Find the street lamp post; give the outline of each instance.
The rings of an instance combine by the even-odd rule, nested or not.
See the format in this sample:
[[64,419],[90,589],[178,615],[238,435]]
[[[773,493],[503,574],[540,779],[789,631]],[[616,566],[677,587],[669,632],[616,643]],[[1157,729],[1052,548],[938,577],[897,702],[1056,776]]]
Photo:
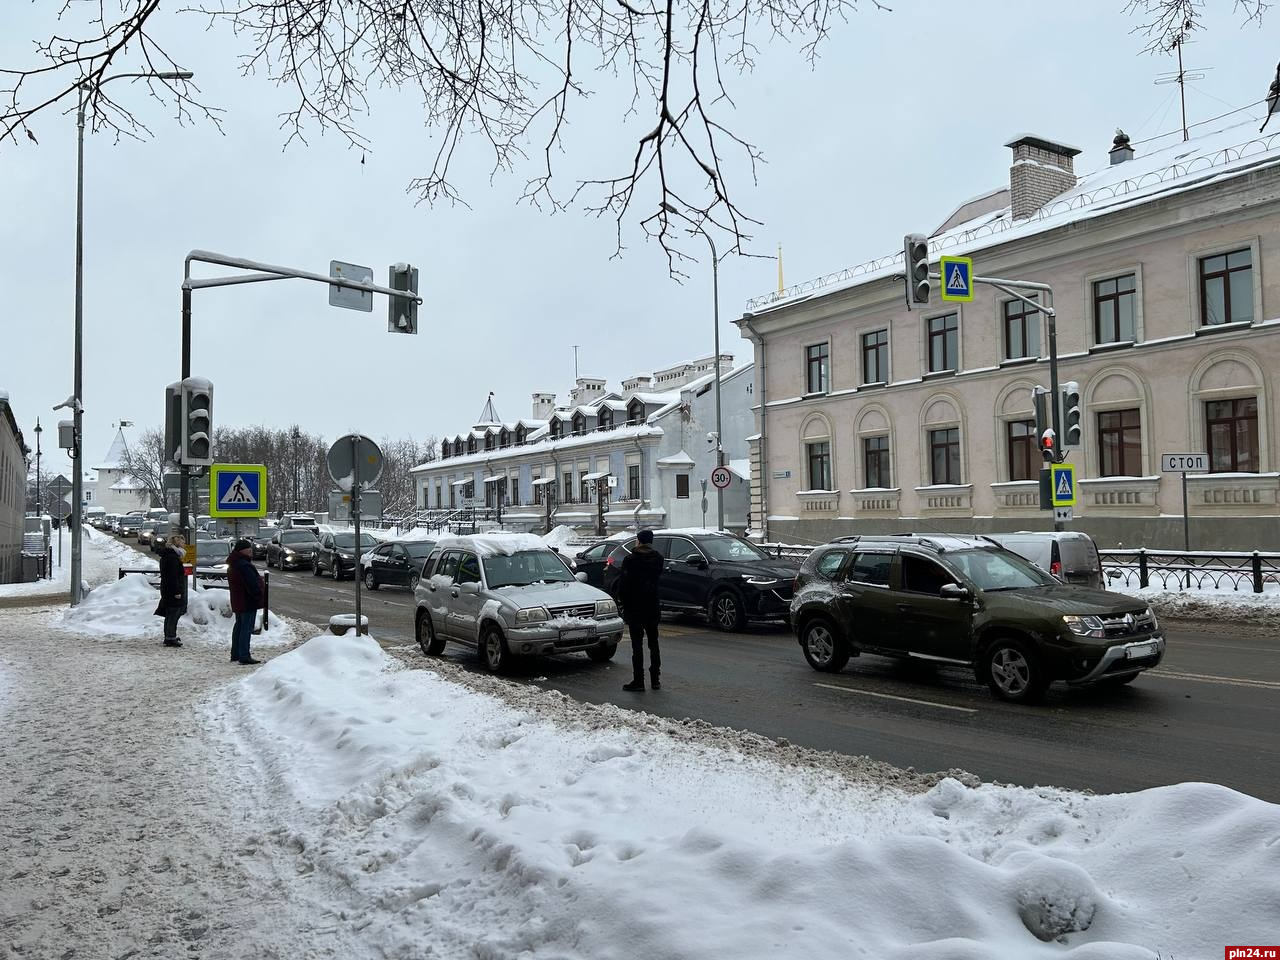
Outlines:
[[43,515],[41,495],[41,434],[43,430],[37,417],[37,422],[34,428],[37,443],[36,456],[36,513],[38,517]]
[[73,432],[74,444],[71,453],[73,472],[72,487],[71,546],[71,606],[78,605],[82,598],[81,563],[82,484],[83,480],[82,452],[83,282],[83,226],[84,130],[86,87],[96,91],[107,82],[121,78],[168,80],[190,80],[194,75],[188,71],[150,72],[117,74],[78,87],[77,132],[77,183],[76,206],[74,340]]
[[[722,426],[721,372],[721,361],[718,294],[718,257],[715,245],[710,235],[699,225],[696,231],[706,239],[710,247],[712,259],[713,289],[715,404],[716,418],[716,431],[715,442],[717,467],[724,467],[723,431]],[[725,528],[724,514],[723,489],[717,486],[717,508],[718,530],[723,532]]]

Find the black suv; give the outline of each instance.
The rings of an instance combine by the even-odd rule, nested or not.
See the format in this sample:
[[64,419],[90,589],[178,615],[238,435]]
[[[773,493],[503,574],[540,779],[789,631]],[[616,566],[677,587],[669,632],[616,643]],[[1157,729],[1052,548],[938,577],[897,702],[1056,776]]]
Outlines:
[[836,672],[861,652],[967,666],[1002,700],[1036,702],[1053,680],[1072,684],[1124,684],[1160,662],[1166,645],[1153,612],[1141,601],[1112,592],[1064,584],[1026,560],[984,537],[902,535],[842,538],[816,549],[803,563],[791,605],[792,623],[806,659],[815,670]]
[[[771,558],[751,544],[735,536],[712,532],[687,533],[655,531],[653,547],[666,561],[658,587],[663,611],[704,613],[713,625],[725,631],[740,631],[749,620],[785,620],[788,615],[794,579],[799,567],[794,561]],[[634,537],[617,546],[606,558],[603,580],[604,589],[616,598],[616,584],[623,559],[634,549],[637,541]]]

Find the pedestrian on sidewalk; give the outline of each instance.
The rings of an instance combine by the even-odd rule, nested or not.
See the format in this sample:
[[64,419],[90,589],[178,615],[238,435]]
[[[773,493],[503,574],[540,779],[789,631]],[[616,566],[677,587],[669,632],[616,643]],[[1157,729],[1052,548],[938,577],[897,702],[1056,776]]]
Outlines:
[[652,548],[654,537],[651,529],[641,529],[638,535],[636,548],[624,558],[621,566],[618,595],[623,607],[623,616],[629,628],[632,650],[633,680],[622,688],[629,692],[641,692],[645,691],[644,674],[644,640],[647,635],[650,659],[650,681],[653,690],[660,690],[660,668],[661,664],[658,636],[658,625],[660,617],[659,584],[665,559]]
[[263,581],[252,561],[253,545],[251,541],[242,538],[235,541],[228,559],[228,581],[232,611],[234,616],[230,661],[250,666],[261,662],[251,657],[250,644],[257,610],[263,607]]
[[154,615],[164,617],[163,636],[163,646],[182,647],[182,641],[177,635],[177,622],[186,613],[188,602],[188,587],[184,566],[185,539],[180,535],[174,535],[159,553],[160,581],[160,598]]

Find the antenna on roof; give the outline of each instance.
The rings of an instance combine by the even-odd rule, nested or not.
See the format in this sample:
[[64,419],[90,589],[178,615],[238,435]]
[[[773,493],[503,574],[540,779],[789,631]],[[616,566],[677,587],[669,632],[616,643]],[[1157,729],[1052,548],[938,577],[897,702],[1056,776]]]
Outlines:
[[571,345],[574,352],[574,376],[575,384],[579,376],[578,355],[579,345]]
[[1181,36],[1170,43],[1170,48],[1176,51],[1178,62],[1178,71],[1174,73],[1161,75],[1154,82],[1158,84],[1178,83],[1180,89],[1182,130],[1182,138],[1185,143],[1189,138],[1186,108],[1185,89],[1187,81],[1203,79],[1205,74],[1194,68],[1197,72],[1188,72],[1184,70],[1181,51],[1182,45],[1187,41]]

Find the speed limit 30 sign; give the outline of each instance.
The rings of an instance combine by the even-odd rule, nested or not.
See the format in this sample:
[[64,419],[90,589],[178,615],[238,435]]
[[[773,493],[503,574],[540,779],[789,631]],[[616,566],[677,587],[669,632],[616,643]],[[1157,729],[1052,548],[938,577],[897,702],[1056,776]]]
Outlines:
[[723,466],[717,466],[711,473],[710,478],[713,485],[718,489],[722,489],[727,488],[730,484],[732,479],[732,475],[729,469]]

